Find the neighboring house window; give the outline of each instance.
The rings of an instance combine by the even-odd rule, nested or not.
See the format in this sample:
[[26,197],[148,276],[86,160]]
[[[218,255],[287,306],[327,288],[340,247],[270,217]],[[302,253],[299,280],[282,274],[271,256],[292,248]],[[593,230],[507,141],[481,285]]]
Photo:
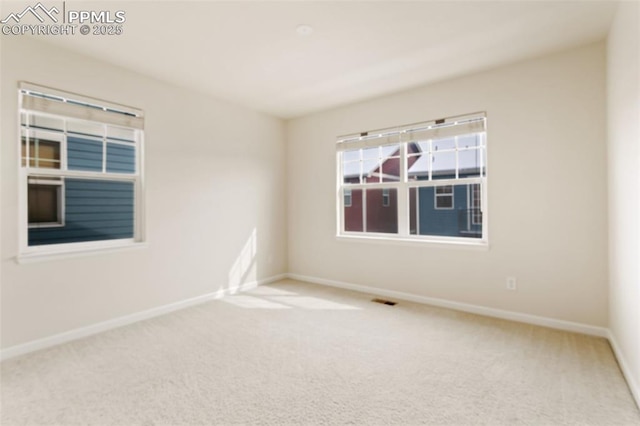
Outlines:
[[470,205],[472,210],[471,213],[471,225],[481,225],[482,223],[481,193],[480,186],[479,184],[472,184],[470,190],[471,198]]
[[62,179],[56,178],[28,178],[28,226],[36,228],[64,226],[64,214],[62,208],[64,204],[63,194],[64,192]]
[[19,87],[20,117],[20,233],[20,255],[26,257],[33,255],[59,253],[128,245],[143,241],[143,184],[142,162],[143,112],[136,109],[21,82]]
[[390,195],[389,190],[390,189],[387,188],[383,189],[382,198],[383,202],[383,206],[386,207],[390,206]]
[[344,206],[347,207],[351,207],[352,205],[352,193],[350,189],[345,189],[344,192]]
[[435,205],[435,209],[449,209],[449,210],[454,208],[454,201],[453,186],[449,185],[444,186],[439,186],[435,187],[435,199],[434,201]]
[[409,239],[425,241],[487,241],[486,212],[486,116],[480,113],[338,137],[337,145],[338,181],[343,194],[351,194],[348,205],[346,196],[338,198],[338,235]]

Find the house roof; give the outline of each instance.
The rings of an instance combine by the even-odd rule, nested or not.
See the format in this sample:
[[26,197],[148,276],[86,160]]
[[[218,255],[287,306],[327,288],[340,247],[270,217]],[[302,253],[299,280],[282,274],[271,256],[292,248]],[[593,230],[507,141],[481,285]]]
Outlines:
[[[360,154],[359,149],[355,151],[343,151],[343,176],[348,178],[348,177],[360,176],[360,161],[359,163]],[[379,167],[379,160],[377,152],[378,147],[363,149],[363,156],[364,160],[362,161],[363,169],[363,176],[369,176]],[[386,146],[382,146],[382,153],[380,157],[384,159],[383,162],[398,151],[398,145],[390,145]]]
[[[445,138],[432,141],[434,152],[432,163],[432,175],[455,174],[456,156],[454,151],[444,151],[455,148],[455,138]],[[463,151],[458,152],[459,171],[461,174],[475,172],[480,168],[480,150]],[[345,178],[360,176],[360,150],[343,151],[343,174]],[[379,163],[377,151],[378,147],[363,149],[363,176],[369,176],[378,169]],[[426,176],[429,172],[429,156],[421,154],[408,170],[409,176]],[[480,145],[480,139],[474,134],[458,137],[458,147],[475,147]],[[382,153],[383,163],[390,157],[397,153],[398,149],[397,145],[382,146]],[[429,151],[428,142],[417,142],[416,145],[423,154]]]
[[[433,141],[434,156],[431,162],[432,170],[432,175],[455,174],[456,162],[456,158],[455,151],[441,152],[440,151],[455,148],[455,138],[445,138]],[[460,173],[470,173],[479,170],[481,162],[480,155],[480,150],[474,150],[464,151],[458,151],[458,164]],[[408,172],[409,176],[424,176],[429,174],[429,155],[421,155],[410,168]],[[458,147],[470,147],[479,146],[480,140],[476,135],[466,135],[458,138]],[[422,152],[428,152],[428,142],[418,142],[417,144]]]

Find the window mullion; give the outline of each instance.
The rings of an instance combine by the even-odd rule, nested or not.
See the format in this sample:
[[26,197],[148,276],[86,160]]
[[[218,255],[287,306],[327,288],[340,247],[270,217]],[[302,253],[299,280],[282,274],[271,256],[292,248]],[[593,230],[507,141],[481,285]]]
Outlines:
[[407,170],[408,160],[407,162],[408,147],[408,143],[402,143],[400,149],[400,186],[397,191],[396,198],[397,196],[398,233],[400,237],[405,237],[409,235],[410,220],[409,219],[409,196],[407,184]]
[[363,232],[367,232],[367,191],[366,189],[362,189],[362,214]]

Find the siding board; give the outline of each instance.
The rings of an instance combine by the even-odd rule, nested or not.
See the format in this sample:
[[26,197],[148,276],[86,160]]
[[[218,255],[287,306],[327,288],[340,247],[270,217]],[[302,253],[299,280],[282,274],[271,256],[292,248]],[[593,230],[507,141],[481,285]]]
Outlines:
[[48,228],[29,228],[29,245],[40,245],[128,238],[134,238],[134,182],[128,182],[66,178],[64,188],[65,218],[65,226]]
[[67,166],[69,170],[98,171],[98,172],[102,171],[103,143],[100,141],[85,139],[69,136],[67,138]]

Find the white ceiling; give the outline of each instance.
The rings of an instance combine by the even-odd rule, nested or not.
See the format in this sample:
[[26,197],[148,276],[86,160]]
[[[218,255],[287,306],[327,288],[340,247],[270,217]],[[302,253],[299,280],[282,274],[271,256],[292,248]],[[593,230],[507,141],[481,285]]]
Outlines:
[[[43,40],[185,87],[191,88],[280,117],[289,118],[536,56],[604,39],[616,8],[616,3],[611,1],[513,1],[509,1],[369,2],[215,2],[211,1],[153,2],[123,2],[119,1],[82,3],[84,8],[126,11],[127,19],[122,36],[97,36],[47,37]],[[310,25],[315,31],[309,36],[298,36],[295,28],[301,24]],[[79,3],[67,1],[67,9]]]

